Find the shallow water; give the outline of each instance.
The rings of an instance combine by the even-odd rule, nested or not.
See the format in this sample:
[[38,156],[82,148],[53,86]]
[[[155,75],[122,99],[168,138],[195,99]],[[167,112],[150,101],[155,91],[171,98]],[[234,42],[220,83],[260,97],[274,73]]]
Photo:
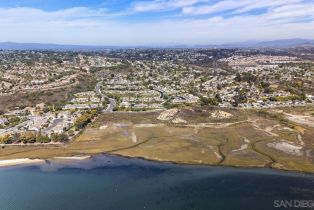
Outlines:
[[146,161],[138,159],[130,159],[112,156],[96,156],[89,160],[75,161],[64,163],[54,161],[38,166],[30,166],[18,168],[8,168],[0,169],[0,209],[86,209],[172,209],[256,209],[290,209],[288,208],[275,208],[275,200],[309,201],[314,200],[314,175],[310,175],[266,169],[244,169],[196,166],[186,166]]

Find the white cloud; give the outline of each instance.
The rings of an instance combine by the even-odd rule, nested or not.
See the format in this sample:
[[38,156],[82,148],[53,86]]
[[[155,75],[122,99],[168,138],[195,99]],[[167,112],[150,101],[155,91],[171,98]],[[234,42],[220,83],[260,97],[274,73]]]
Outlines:
[[294,18],[301,17],[314,18],[314,2],[310,3],[304,4],[284,5],[283,6],[273,9],[271,12],[269,16],[272,18],[276,18],[277,19],[282,18],[280,19]]
[[102,17],[107,15],[106,13],[106,9],[102,8],[98,9],[91,9],[84,7],[77,7],[61,10],[51,12],[47,12],[39,9],[23,7],[19,7],[15,8],[0,8],[0,20],[8,19],[12,20],[16,20],[25,21],[37,19],[43,20],[66,19],[73,18],[83,18]]
[[221,1],[215,4],[211,5],[206,5],[190,7],[184,7],[183,9],[183,13],[185,14],[196,15],[209,14],[224,11],[232,9],[236,9],[247,5],[251,0],[244,0],[240,1],[232,0],[224,0],[226,1]]
[[50,12],[32,8],[20,8],[0,9],[0,41],[33,42],[71,44],[117,45],[139,45],[194,44],[228,43],[231,42],[251,40],[266,40],[288,38],[314,38],[314,21],[302,22],[294,21],[304,17],[313,17],[314,12],[312,7],[301,4],[295,4],[293,5],[283,5],[270,9],[266,14],[256,15],[236,16],[229,18],[225,18],[218,16],[211,18],[195,19],[186,17],[179,19],[169,19],[161,18],[160,20],[148,21],[143,20],[131,22],[113,18],[107,14],[105,9],[74,8]]
[[235,10],[231,12],[230,13],[234,14],[246,12],[256,9],[268,9],[280,6],[289,5],[293,5],[293,4],[302,2],[304,0],[262,0],[264,1],[258,0],[223,0],[213,4],[209,4],[197,6],[187,6],[182,9],[183,14],[194,15],[200,15],[216,13],[231,10]]
[[134,4],[132,10],[136,12],[142,12],[157,11],[170,10],[180,8],[187,6],[195,5],[195,4],[203,2],[208,2],[208,0],[155,0],[151,1],[144,1],[138,2]]

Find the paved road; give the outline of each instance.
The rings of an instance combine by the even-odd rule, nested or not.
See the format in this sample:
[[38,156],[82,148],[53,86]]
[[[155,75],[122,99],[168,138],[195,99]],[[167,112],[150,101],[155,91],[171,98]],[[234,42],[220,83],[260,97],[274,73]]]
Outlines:
[[54,120],[50,126],[43,131],[46,133],[48,133],[56,127],[56,126],[64,121],[64,119],[57,118],[55,119]]
[[103,95],[101,91],[101,87],[100,89],[102,81],[101,81],[97,83],[95,89],[96,94]]
[[101,81],[97,83],[95,88],[95,92],[100,95],[101,95],[102,99],[102,102],[105,98],[109,99],[109,103],[110,102],[108,107],[104,110],[103,111],[104,113],[109,112],[113,112],[114,107],[115,109],[116,103],[115,99],[111,98],[110,98],[101,92],[101,85],[102,81]]
[[115,99],[109,98],[108,98],[110,102],[110,103],[107,109],[102,112],[113,112],[114,107],[115,109],[116,103]]
[[163,98],[164,96],[164,92],[160,90],[156,89],[152,89],[160,93],[160,98]]

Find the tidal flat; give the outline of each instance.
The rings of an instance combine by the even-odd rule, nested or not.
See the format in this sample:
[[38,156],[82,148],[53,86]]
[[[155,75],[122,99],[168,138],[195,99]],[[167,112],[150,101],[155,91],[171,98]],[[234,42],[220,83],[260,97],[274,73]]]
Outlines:
[[24,158],[37,159],[49,159],[57,157],[86,156],[98,154],[112,154],[130,157],[137,157],[151,160],[189,164],[220,166],[251,167],[265,167],[314,173],[314,130],[312,126],[314,107],[303,107],[257,110],[224,109],[208,108],[184,108],[172,110],[144,113],[125,112],[105,113],[101,115],[78,136],[68,143],[60,145],[41,145],[7,146],[0,148],[0,160]]

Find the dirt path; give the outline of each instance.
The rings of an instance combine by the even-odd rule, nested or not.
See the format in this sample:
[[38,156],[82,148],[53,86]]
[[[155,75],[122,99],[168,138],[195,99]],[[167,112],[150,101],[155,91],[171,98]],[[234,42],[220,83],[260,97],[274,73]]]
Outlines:
[[248,122],[250,122],[252,124],[253,128],[259,131],[265,132],[266,133],[271,136],[278,137],[279,135],[275,133],[272,132],[272,131],[274,127],[261,128],[257,122],[257,120],[249,119]]
[[199,128],[224,128],[239,124],[247,122],[250,122],[247,120],[242,120],[244,121],[240,121],[231,123],[204,123],[194,124],[178,125],[180,127],[186,127],[198,129]]
[[173,135],[169,136],[165,136],[159,137],[152,136],[143,141],[140,142],[136,144],[134,144],[130,146],[120,148],[108,151],[105,151],[105,153],[112,153],[119,152],[121,151],[130,149],[135,148],[148,142],[152,140],[152,139],[159,138],[167,138],[176,137]]

